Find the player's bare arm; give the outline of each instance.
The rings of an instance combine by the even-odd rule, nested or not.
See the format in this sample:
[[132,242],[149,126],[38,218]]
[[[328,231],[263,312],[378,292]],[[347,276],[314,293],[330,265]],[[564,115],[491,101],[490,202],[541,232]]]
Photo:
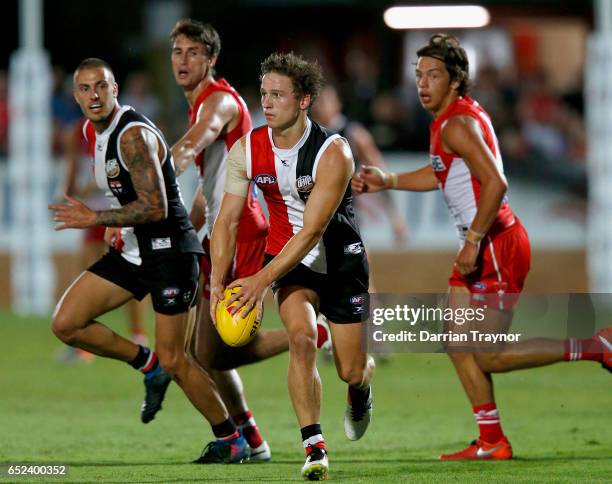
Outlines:
[[352,175],[354,164],[350,149],[345,140],[340,139],[332,142],[321,158],[316,175],[316,182],[304,209],[304,227],[293,236],[279,253],[269,264],[252,277],[236,280],[227,287],[242,286],[241,291],[235,294],[228,302],[229,305],[238,299],[236,310],[245,305],[245,314],[261,302],[266,289],[272,282],[280,278],[298,264],[318,242],[323,235],[328,224],[341,202]]
[[163,220],[167,215],[167,202],[163,184],[159,151],[164,149],[159,146],[157,137],[150,130],[140,127],[134,127],[127,130],[120,139],[120,149],[122,157],[130,173],[130,177],[137,196],[136,200],[118,209],[100,211],[96,213],[96,223],[107,226],[129,226]]
[[211,260],[212,258],[210,312],[213,323],[216,323],[216,305],[218,300],[222,299],[227,275],[231,266],[235,252],[237,231],[239,222],[250,188],[250,181],[247,176],[244,149],[245,138],[241,138],[233,145],[228,155],[225,191],[217,217],[215,221],[211,238]]
[[507,189],[507,182],[504,175],[497,168],[493,154],[486,144],[479,126],[473,118],[466,116],[453,116],[446,123],[442,130],[442,139],[445,150],[460,155],[464,160],[473,176],[481,183],[480,196],[477,212],[471,227],[475,231],[482,233],[487,232],[495,218]]
[[438,189],[438,181],[430,164],[420,169],[410,172],[406,172],[397,174],[384,171],[378,167],[374,166],[362,166],[360,171],[353,177],[352,184],[352,188],[356,193],[368,192],[375,193],[383,190],[392,189],[420,192],[431,191]]
[[496,216],[507,188],[507,183],[504,177],[496,167],[494,157],[484,140],[479,126],[474,119],[467,116],[454,116],[449,119],[442,130],[442,139],[445,150],[458,154],[463,158],[471,173],[481,184],[479,204],[473,221],[466,238],[466,242],[455,259],[455,266],[460,274],[464,275],[469,274],[476,269],[476,261],[480,247],[480,241],[488,231]]
[[197,121],[172,148],[172,153],[175,165],[175,172],[177,176],[184,172],[195,159],[195,157],[211,144],[223,133],[233,129],[239,114],[239,109],[234,98],[226,92],[215,92],[206,98],[199,109]]
[[162,149],[158,144],[157,138],[150,130],[140,127],[136,127],[126,130],[120,141],[120,148],[123,159],[129,171],[132,182],[137,195],[137,199],[121,208],[101,211],[94,211],[81,202],[69,196],[65,196],[67,204],[49,204],[49,209],[54,211],[54,221],[58,222],[55,229],[60,230],[68,228],[84,228],[96,225],[103,225],[113,227],[129,226],[162,220],[167,216],[167,202],[164,190],[162,189],[163,177],[159,160],[160,158],[158,151]]
[[200,186],[199,184],[194,195],[189,216],[191,222],[197,232],[201,230],[204,225],[206,221],[206,202],[202,192],[201,184]]

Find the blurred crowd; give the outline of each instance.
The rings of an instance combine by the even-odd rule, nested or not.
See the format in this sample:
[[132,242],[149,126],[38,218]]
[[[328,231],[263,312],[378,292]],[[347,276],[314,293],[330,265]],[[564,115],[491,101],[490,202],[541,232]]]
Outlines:
[[[586,155],[586,138],[583,117],[583,101],[581,88],[571,92],[556,92],[543,72],[518,80],[490,65],[481,65],[475,76],[471,94],[490,114],[498,136],[507,172],[513,175],[541,179],[546,182],[560,183],[579,193],[586,193],[585,163]],[[430,116],[419,106],[414,83],[406,81],[388,89],[379,88],[379,70],[376,63],[361,51],[349,52],[345,62],[344,77],[331,75],[342,100],[344,115],[353,122],[358,122],[370,131],[378,147],[384,152],[412,151],[423,152],[428,150]],[[137,70],[120,79],[120,103],[133,106],[163,128],[172,127],[167,134],[170,142],[174,142],[173,133],[180,132],[185,123],[183,99],[177,96],[176,101],[181,106],[164,106],[154,89],[152,80],[145,70]],[[52,69],[54,82],[52,99],[53,133],[52,148],[54,156],[61,157],[80,116],[78,108],[72,97],[72,79],[62,67],[56,66]],[[0,70],[0,160],[5,159],[8,148],[8,126],[10,121],[7,73]],[[229,79],[242,93],[252,112],[255,125],[263,122],[259,106],[257,85],[243,86],[238,79]]]
[[[586,194],[586,136],[584,123],[583,94],[580,86],[569,92],[557,92],[544,73],[540,71],[526,78],[517,79],[514,75],[501,72],[493,65],[482,65],[474,76],[470,95],[479,102],[490,115],[498,137],[506,171],[513,175],[540,179],[546,182],[562,184],[578,193]],[[344,103],[344,112],[349,118],[358,120],[368,128],[382,151],[428,151],[430,116],[420,107],[414,82],[405,82],[387,90],[377,90],[378,73],[373,63],[355,58],[351,60],[347,78],[338,84]]]

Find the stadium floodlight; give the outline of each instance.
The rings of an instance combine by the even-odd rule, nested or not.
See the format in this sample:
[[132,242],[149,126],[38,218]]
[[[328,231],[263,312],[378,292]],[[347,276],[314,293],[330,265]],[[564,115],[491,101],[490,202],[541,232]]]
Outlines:
[[421,29],[456,28],[474,28],[486,26],[490,20],[490,15],[488,10],[481,6],[473,5],[457,6],[450,5],[448,6],[438,6],[392,7],[386,10],[383,15],[384,20],[387,26],[394,29]]

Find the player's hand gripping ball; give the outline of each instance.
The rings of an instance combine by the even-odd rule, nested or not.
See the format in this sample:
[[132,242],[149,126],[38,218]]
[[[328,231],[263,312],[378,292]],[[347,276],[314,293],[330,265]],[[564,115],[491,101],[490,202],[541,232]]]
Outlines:
[[257,307],[254,307],[248,314],[244,315],[242,308],[239,313],[233,314],[233,308],[237,305],[236,301],[226,308],[226,303],[231,297],[231,296],[239,291],[241,287],[234,287],[230,289],[225,289],[223,299],[219,300],[216,307],[216,328],[222,340],[228,345],[234,347],[239,347],[247,344],[255,337],[261,325],[261,318],[257,319]]

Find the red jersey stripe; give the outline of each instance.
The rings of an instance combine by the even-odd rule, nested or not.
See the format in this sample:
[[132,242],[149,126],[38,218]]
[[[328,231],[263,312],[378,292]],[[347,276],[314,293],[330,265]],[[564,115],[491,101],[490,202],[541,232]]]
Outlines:
[[252,131],[249,136],[250,152],[250,171],[254,176],[253,181],[259,185],[263,193],[268,207],[270,220],[270,231],[267,243],[266,252],[272,255],[278,254],[294,234],[292,224],[290,223],[287,206],[279,188],[274,155],[268,134],[267,125]]

